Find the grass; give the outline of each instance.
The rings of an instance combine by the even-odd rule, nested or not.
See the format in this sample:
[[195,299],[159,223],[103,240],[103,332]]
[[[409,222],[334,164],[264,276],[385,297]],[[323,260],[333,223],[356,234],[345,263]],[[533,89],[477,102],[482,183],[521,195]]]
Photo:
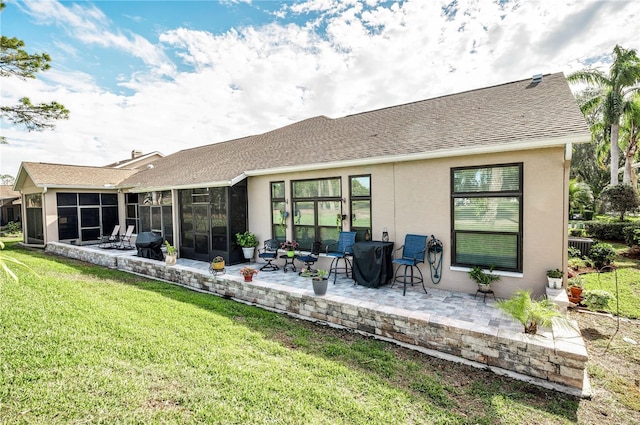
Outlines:
[[601,289],[610,292],[615,298],[616,292],[616,278],[618,283],[619,307],[615,299],[610,303],[608,311],[615,313],[619,310],[620,316],[627,318],[636,319],[640,318],[640,264],[637,260],[622,255],[628,251],[628,246],[618,243],[611,243],[618,254],[614,261],[615,269],[604,273],[592,273],[582,274],[581,277],[585,290]]
[[[7,253],[31,266],[39,275],[16,269],[21,282],[5,279],[0,282],[0,423],[154,423],[293,424],[575,424],[593,403],[429,356],[344,331],[328,328],[177,286],[34,251],[9,243]],[[628,392],[628,382],[602,372],[628,399],[617,412],[633,412],[638,399]],[[598,406],[589,417],[598,418]]]

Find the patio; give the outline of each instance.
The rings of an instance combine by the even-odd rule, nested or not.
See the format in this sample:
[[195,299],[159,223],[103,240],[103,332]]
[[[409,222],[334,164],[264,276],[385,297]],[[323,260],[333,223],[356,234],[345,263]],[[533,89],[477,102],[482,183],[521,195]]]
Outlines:
[[193,289],[208,292],[307,320],[317,321],[351,330],[405,346],[433,356],[464,363],[573,395],[588,396],[590,391],[585,369],[587,355],[583,340],[575,329],[557,324],[535,336],[524,335],[520,324],[497,309],[495,301],[470,294],[430,288],[426,294],[420,286],[408,287],[406,296],[402,295],[402,286],[371,288],[354,285],[354,281],[339,275],[336,285],[330,282],[326,297],[314,296],[309,278],[300,277],[296,272],[259,272],[251,283],[245,283],[238,270],[245,264],[226,267],[225,273],[214,276],[210,273],[208,263],[180,258],[175,266],[168,267],[162,262],[136,257],[136,251],[103,250],[96,247],[51,243],[46,246],[49,252],[174,283]]

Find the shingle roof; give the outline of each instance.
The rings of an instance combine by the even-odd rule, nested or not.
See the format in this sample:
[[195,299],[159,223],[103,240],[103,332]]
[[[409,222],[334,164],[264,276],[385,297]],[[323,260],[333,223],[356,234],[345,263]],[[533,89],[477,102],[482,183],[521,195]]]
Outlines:
[[308,119],[262,134],[180,151],[154,162],[152,169],[143,170],[123,182],[123,186],[142,188],[176,187],[229,182],[248,174],[285,167],[318,166],[317,164],[377,159],[393,163],[397,158],[427,153],[471,152],[486,146],[500,146],[507,150],[519,144],[569,139],[582,142],[590,141],[589,130],[562,73],[545,75],[541,83],[535,84],[529,79],[495,86],[332,119],[322,116]]
[[12,185],[0,185],[0,199],[4,200],[9,199],[19,198],[21,194],[17,191],[13,191]]
[[129,169],[119,169],[96,167],[43,163],[27,162],[23,162],[22,167],[29,175],[36,186],[43,187],[95,188],[102,188],[119,185],[125,179],[136,173],[137,170]]
[[158,151],[154,151],[146,154],[140,154],[139,156],[132,158],[128,158],[116,161],[116,162],[105,165],[102,167],[113,168],[140,168],[136,164],[144,162],[145,165],[149,162],[143,161],[151,157],[156,156],[160,158],[164,157],[164,155]]

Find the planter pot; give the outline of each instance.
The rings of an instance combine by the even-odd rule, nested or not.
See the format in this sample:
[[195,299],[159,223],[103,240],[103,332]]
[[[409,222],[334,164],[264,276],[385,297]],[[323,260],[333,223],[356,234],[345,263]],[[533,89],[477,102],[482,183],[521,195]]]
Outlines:
[[253,275],[247,275],[249,276],[244,276],[244,281],[247,282],[252,282],[253,278]]
[[212,268],[215,270],[220,270],[224,269],[225,265],[225,262],[219,262],[215,263],[212,263]]
[[166,265],[169,266],[175,265],[177,261],[177,254],[166,254],[165,259]]
[[290,259],[291,258],[295,257],[295,251],[287,251],[287,255]]
[[312,281],[313,288],[315,295],[322,296],[326,294],[328,285],[328,279],[324,278],[323,279],[317,278],[313,278]]
[[256,247],[243,247],[242,250],[243,250],[243,254],[245,259],[252,259],[254,254],[255,248]]
[[570,286],[570,292],[573,298],[580,298],[581,295],[583,291],[583,288],[579,287],[572,286],[571,288]]
[[478,283],[478,290],[481,292],[487,292],[491,291],[491,285],[489,284],[482,284]]
[[548,287],[554,289],[561,289],[562,287],[562,283],[563,279],[561,278],[555,278],[547,277],[548,281]]

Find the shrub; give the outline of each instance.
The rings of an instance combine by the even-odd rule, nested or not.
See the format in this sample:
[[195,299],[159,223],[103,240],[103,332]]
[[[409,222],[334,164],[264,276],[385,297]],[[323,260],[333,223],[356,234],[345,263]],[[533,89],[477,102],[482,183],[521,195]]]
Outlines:
[[611,244],[605,243],[598,243],[593,245],[589,253],[589,258],[594,262],[594,266],[599,269],[607,265],[611,264],[616,255],[615,251]]
[[577,248],[572,246],[569,246],[568,249],[568,254],[569,258],[581,258],[581,253],[580,249]]
[[570,236],[579,237],[583,237],[584,235],[584,229],[574,228],[573,228],[569,230],[569,232]]
[[524,332],[530,334],[536,334],[539,326],[548,326],[552,323],[552,319],[556,317],[562,317],[561,313],[558,311],[552,301],[545,299],[538,301],[532,300],[530,292],[519,289],[511,299],[498,301],[498,307],[518,321],[524,326]]
[[626,213],[637,209],[640,204],[637,191],[630,184],[619,184],[617,185],[609,185],[601,192],[600,196],[607,211],[616,212],[620,215],[620,221],[624,221],[624,217]]
[[599,240],[621,241],[625,241],[624,229],[629,226],[636,226],[636,224],[629,222],[611,222],[592,221],[584,223],[586,232],[589,236]]
[[21,226],[20,222],[16,222],[10,221],[12,222],[8,222],[4,229],[7,234],[12,234],[21,233]]
[[640,245],[640,223],[633,223],[635,224],[630,224],[623,229],[623,236],[625,244],[629,246]]
[[589,309],[595,311],[599,311],[606,310],[610,301],[614,298],[609,292],[602,290],[596,289],[594,290],[588,290],[583,292],[584,297],[583,302]]

